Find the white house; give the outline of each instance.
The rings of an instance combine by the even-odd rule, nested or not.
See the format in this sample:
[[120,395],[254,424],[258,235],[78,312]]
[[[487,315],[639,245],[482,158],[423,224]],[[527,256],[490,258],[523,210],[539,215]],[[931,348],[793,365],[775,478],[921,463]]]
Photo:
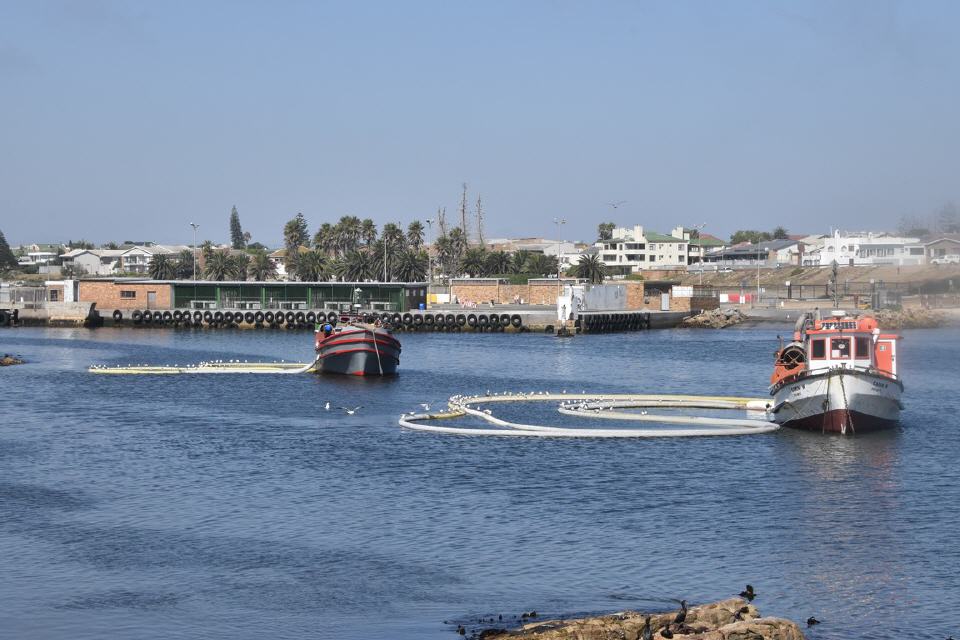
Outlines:
[[883,233],[846,233],[838,230],[824,240],[822,246],[813,248],[803,256],[803,266],[830,266],[835,260],[838,265],[849,266],[878,265],[882,264],[899,265],[921,265],[925,259],[925,248],[919,239],[893,236]]
[[61,258],[63,267],[72,267],[77,274],[88,275],[113,275],[117,270],[123,250],[89,249],[74,249],[62,255]]

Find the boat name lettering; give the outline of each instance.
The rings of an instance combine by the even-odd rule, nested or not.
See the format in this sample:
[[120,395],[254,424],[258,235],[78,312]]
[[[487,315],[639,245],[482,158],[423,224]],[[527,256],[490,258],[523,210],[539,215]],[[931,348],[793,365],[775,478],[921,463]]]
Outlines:
[[822,329],[857,329],[857,321],[824,321],[820,324]]

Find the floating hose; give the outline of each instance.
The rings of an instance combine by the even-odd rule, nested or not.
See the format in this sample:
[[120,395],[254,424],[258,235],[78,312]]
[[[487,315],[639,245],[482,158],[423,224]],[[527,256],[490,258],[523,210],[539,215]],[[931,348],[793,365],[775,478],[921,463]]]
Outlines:
[[[448,402],[448,411],[434,414],[413,414],[401,416],[399,425],[410,430],[457,435],[606,438],[682,437],[761,434],[779,430],[779,424],[759,419],[738,419],[677,415],[654,415],[619,412],[613,409],[654,407],[659,408],[699,408],[765,411],[770,403],[764,399],[718,396],[616,394],[565,394],[546,393],[510,394],[470,396],[453,396]],[[644,422],[697,425],[697,428],[683,429],[654,428],[610,429],[534,425],[515,423],[495,417],[489,409],[481,410],[475,407],[485,404],[509,402],[537,402],[560,401],[558,411],[562,414],[593,418],[597,417]],[[474,416],[500,428],[451,427],[427,424],[422,421],[459,418],[466,416]]]
[[213,362],[202,362],[196,365],[161,365],[157,366],[145,365],[110,366],[100,365],[93,365],[88,369],[89,373],[123,375],[160,375],[183,374],[299,374],[315,371],[319,363],[319,357],[310,363],[264,362],[217,361]]

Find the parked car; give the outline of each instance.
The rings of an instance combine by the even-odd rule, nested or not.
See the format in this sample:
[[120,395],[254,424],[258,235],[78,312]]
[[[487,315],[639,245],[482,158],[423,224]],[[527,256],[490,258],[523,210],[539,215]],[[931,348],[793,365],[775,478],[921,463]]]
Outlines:
[[960,255],[952,254],[937,257],[930,260],[930,264],[960,264]]

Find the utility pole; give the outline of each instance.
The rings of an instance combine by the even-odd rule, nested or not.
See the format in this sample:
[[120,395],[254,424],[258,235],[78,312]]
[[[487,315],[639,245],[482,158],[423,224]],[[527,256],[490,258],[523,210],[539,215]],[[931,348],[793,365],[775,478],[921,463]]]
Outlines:
[[[427,282],[428,285],[433,284],[433,256],[430,255],[430,249],[427,249],[427,268],[430,272],[429,277],[430,278]],[[433,234],[433,220],[427,218],[427,239],[428,243]],[[435,250],[437,249],[430,242],[430,247]]]
[[561,228],[566,222],[566,220],[562,218],[554,218],[554,222],[557,226],[558,239],[557,242],[557,251],[558,269],[557,273],[558,285],[558,297],[562,295],[561,272],[562,267],[561,264],[561,244],[562,240],[560,238],[562,234]]
[[758,239],[757,265],[757,292],[755,304],[754,306],[759,303],[760,299],[760,294],[761,290],[760,285],[760,269],[761,261],[760,263],[761,248],[762,246],[760,241]]
[[469,233],[467,225],[467,184],[463,182],[462,189],[462,196],[460,205],[461,227],[463,231],[465,240],[469,245]]
[[481,196],[478,194],[476,205],[476,212],[478,232],[478,241],[482,248],[484,246],[483,221],[483,213]]
[[196,275],[197,257],[197,237],[196,235],[199,224],[191,222],[190,225],[193,229],[194,233],[193,252],[193,280],[196,281],[197,273]]

